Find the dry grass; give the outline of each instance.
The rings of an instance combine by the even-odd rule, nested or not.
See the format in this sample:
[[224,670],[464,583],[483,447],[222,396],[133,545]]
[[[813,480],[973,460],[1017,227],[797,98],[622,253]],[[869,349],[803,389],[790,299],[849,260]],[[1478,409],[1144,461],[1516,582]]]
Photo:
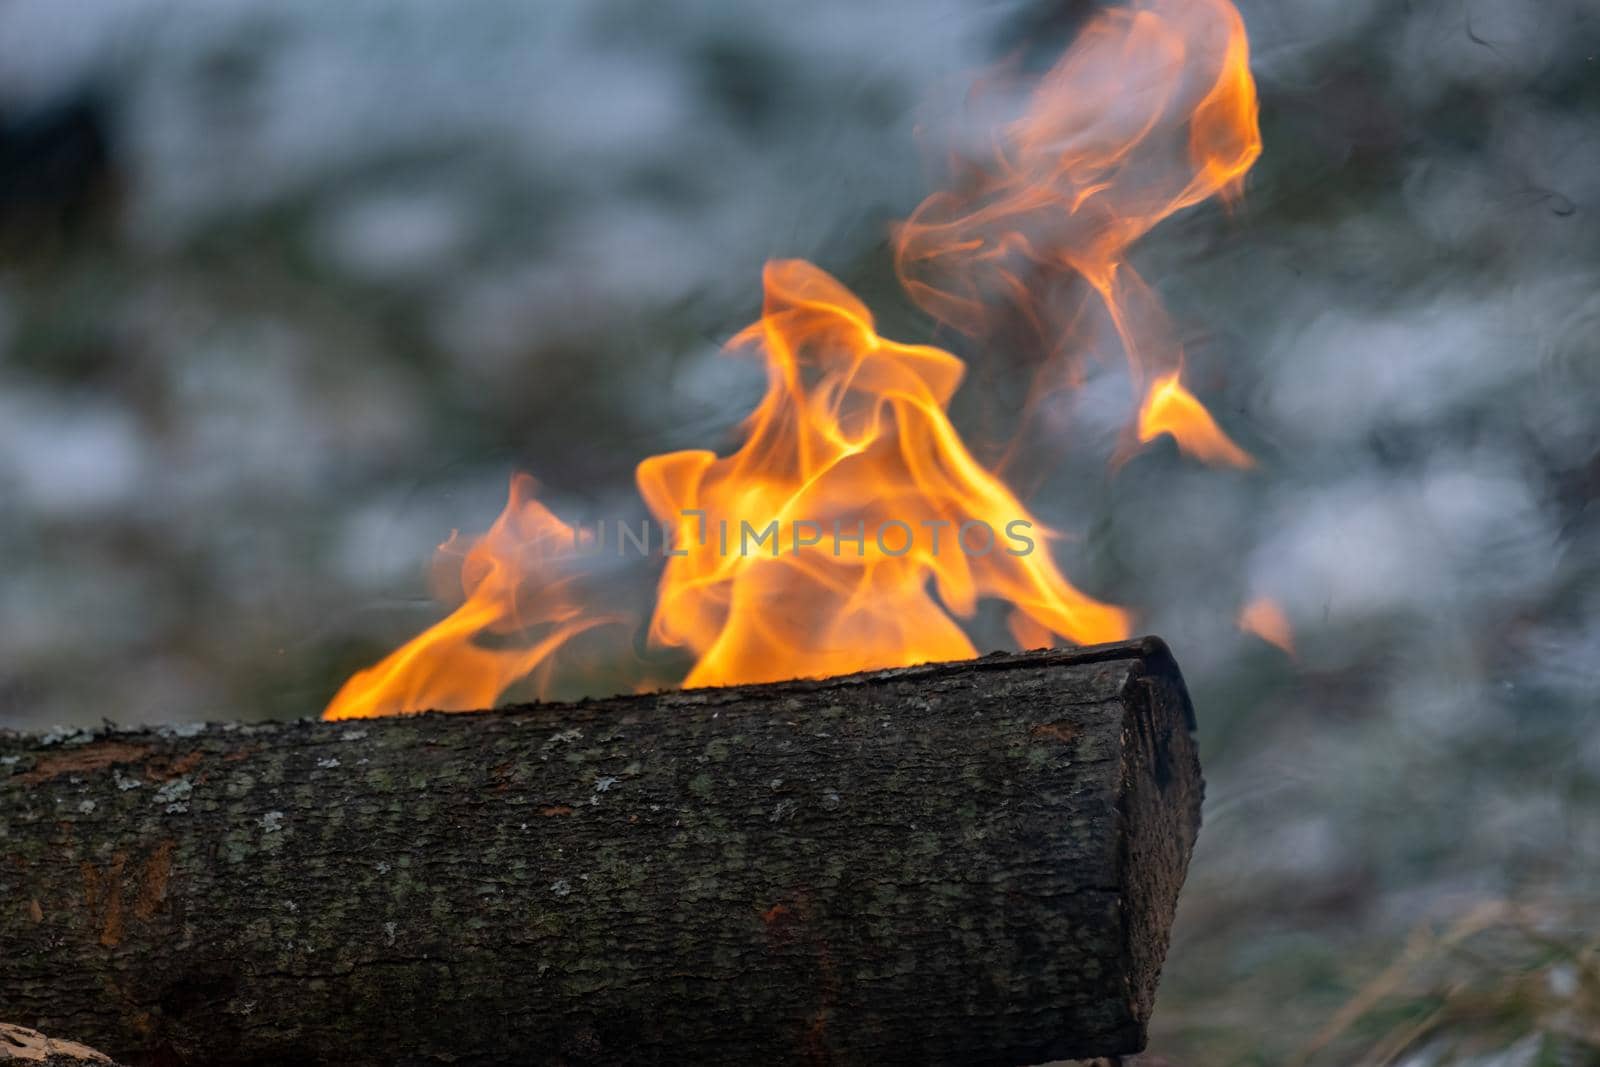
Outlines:
[[1357,992],[1295,1058],[1293,1067],[1319,1067],[1323,1065],[1432,1067],[1455,1064],[1500,1065],[1523,1067],[1586,1067],[1600,1063],[1600,943],[1584,915],[1566,907],[1521,905],[1499,902],[1480,905],[1439,929],[1431,924],[1414,931],[1399,958]]

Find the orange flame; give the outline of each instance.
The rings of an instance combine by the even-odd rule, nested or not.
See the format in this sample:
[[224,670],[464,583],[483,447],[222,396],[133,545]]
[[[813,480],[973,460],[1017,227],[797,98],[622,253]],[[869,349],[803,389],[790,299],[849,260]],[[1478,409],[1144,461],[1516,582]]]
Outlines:
[[[1114,328],[1146,412],[1181,402],[1186,417],[1163,420],[1154,432],[1172,433],[1184,451],[1203,460],[1241,465],[1244,455],[1179,383],[1183,353],[1154,293],[1126,262],[1130,247],[1164,218],[1216,195],[1233,196],[1260,152],[1256,97],[1243,22],[1229,0],[1140,0],[1098,13],[1065,56],[1033,89],[1023,115],[1002,130],[991,163],[975,165],[960,191],[929,196],[895,232],[896,267],[905,287],[922,308],[950,326],[993,343],[1002,332],[1020,330],[1044,362],[1033,397],[1077,380],[1086,308],[1078,278],[1095,294]],[[1143,415],[1137,438],[1149,440]]]
[[1276,646],[1293,657],[1295,649],[1292,627],[1282,607],[1273,599],[1266,597],[1257,597],[1245,604],[1240,612],[1237,622],[1241,630],[1254,635]]
[[[376,664],[351,676],[323,712],[324,719],[362,718],[430,710],[462,710],[490,707],[511,684],[541,667],[555,651],[580,632],[617,618],[589,612],[558,561],[574,547],[574,532],[534,498],[535,481],[521,473],[511,480],[508,504],[489,531],[471,544],[460,561],[463,602],[447,617]],[[441,556],[453,551],[453,540],[440,547]]]
[[1140,409],[1137,432],[1139,442],[1147,442],[1162,434],[1172,435],[1181,450],[1204,462],[1246,468],[1254,465],[1253,458],[1235,444],[1222,432],[1209,412],[1180,382],[1176,373],[1164,375],[1153,382]]
[[[1041,628],[1076,642],[1115,640],[1129,631],[1125,613],[1077,592],[1059,573],[1042,543],[1049,535],[1007,489],[971,457],[945,412],[965,369],[959,359],[937,348],[898,344],[876,335],[868,308],[829,275],[804,261],[778,261],[765,268],[765,314],[734,343],[758,343],[766,355],[769,383],[765,398],[747,422],[744,445],[729,458],[693,450],[652,457],[641,464],[636,478],[647,504],[660,520],[677,522],[687,509],[705,513],[679,538],[682,555],[669,559],[660,583],[651,636],[665,644],[686,646],[699,657],[685,685],[714,685],[822,675],[974,656],[975,648],[950,615],[970,616],[980,597],[1000,597]],[[738,542],[723,546],[724,522]]]
[[[637,469],[638,488],[657,519],[680,529],[659,583],[651,637],[695,655],[686,686],[755,682],[972,657],[977,651],[959,624],[986,597],[1009,602],[1011,633],[1021,645],[1114,640],[1128,635],[1127,613],[1078,592],[1057,569],[1046,546],[1053,538],[997,477],[974,460],[946,414],[965,367],[954,355],[934,347],[900,344],[878,336],[868,308],[831,276],[800,260],[766,266],[764,315],[733,342],[759,347],[766,361],[769,387],[732,456],[689,450],[648,458]],[[1056,375],[1039,374],[1034,390],[1076,380],[1091,293],[1114,326],[1142,404],[1130,437],[1142,442],[1166,432],[1197,459],[1244,466],[1251,462],[1182,383],[1183,353],[1152,291],[1125,262],[1129,248],[1163,218],[1211,197],[1233,195],[1261,149],[1243,24],[1228,0],[1135,0],[1097,15],[1062,61],[1037,84],[1022,117],[1004,129],[992,164],[978,169],[960,191],[931,196],[895,232],[895,267],[912,298],[937,319],[981,338],[1021,325]],[[491,706],[516,679],[543,668],[575,635],[618,616],[601,610],[554,548],[573,544],[574,532],[534,498],[531,478],[516,477],[503,515],[464,555],[461,577],[465,599],[449,616],[345,684],[324,713],[328,719]],[[1287,622],[1262,604],[1241,614],[1241,626],[1288,639]]]

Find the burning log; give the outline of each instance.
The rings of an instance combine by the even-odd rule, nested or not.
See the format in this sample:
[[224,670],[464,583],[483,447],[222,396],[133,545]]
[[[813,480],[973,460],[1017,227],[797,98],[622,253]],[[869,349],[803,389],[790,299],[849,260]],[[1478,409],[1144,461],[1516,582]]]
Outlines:
[[478,714],[0,737],[0,1012],[8,1021],[76,1037],[132,1064],[869,1063],[1023,1063],[1134,1052],[1141,1049],[1176,900],[1198,824],[1202,786],[1183,679],[1161,641],[1148,640],[1069,651],[1048,651],[810,681],[672,692]]

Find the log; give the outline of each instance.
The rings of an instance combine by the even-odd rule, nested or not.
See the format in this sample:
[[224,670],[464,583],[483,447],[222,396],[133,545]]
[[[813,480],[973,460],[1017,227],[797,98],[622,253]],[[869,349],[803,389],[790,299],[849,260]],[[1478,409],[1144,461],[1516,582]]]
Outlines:
[[1176,900],[1198,826],[1202,786],[1184,682],[1163,643],[1150,639],[1078,650],[1036,652],[820,680],[359,721],[0,733],[0,1019],[81,1040],[128,1064],[1021,1064],[1141,1050]]

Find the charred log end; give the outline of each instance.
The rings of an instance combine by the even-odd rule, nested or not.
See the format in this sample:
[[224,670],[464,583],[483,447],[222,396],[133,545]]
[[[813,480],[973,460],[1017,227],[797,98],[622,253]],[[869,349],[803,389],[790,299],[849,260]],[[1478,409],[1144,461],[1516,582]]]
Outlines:
[[1193,731],[1193,711],[1175,664],[1164,643],[1149,638],[1144,670],[1130,678],[1126,693],[1125,744],[1119,806],[1122,832],[1118,835],[1125,925],[1128,995],[1134,1026],[1130,1031],[1131,1046],[1142,1051],[1179,895],[1200,824],[1204,786]]
[[[1177,664],[1165,643],[1154,636],[1136,642],[1140,656],[1122,688],[1122,745],[1116,792],[1117,826],[1113,875],[1108,883],[1117,888],[1121,928],[1120,973],[1106,975],[1107,987],[1123,990],[1115,1017],[1099,1034],[1069,1033],[1037,1052],[1039,1061],[1101,1059],[1112,1064],[1147,1047],[1148,1029],[1180,892],[1200,826],[1204,784],[1198,757],[1195,713]],[[1085,649],[1082,654],[1089,659],[1099,650]],[[1125,653],[1128,646],[1105,646]]]

